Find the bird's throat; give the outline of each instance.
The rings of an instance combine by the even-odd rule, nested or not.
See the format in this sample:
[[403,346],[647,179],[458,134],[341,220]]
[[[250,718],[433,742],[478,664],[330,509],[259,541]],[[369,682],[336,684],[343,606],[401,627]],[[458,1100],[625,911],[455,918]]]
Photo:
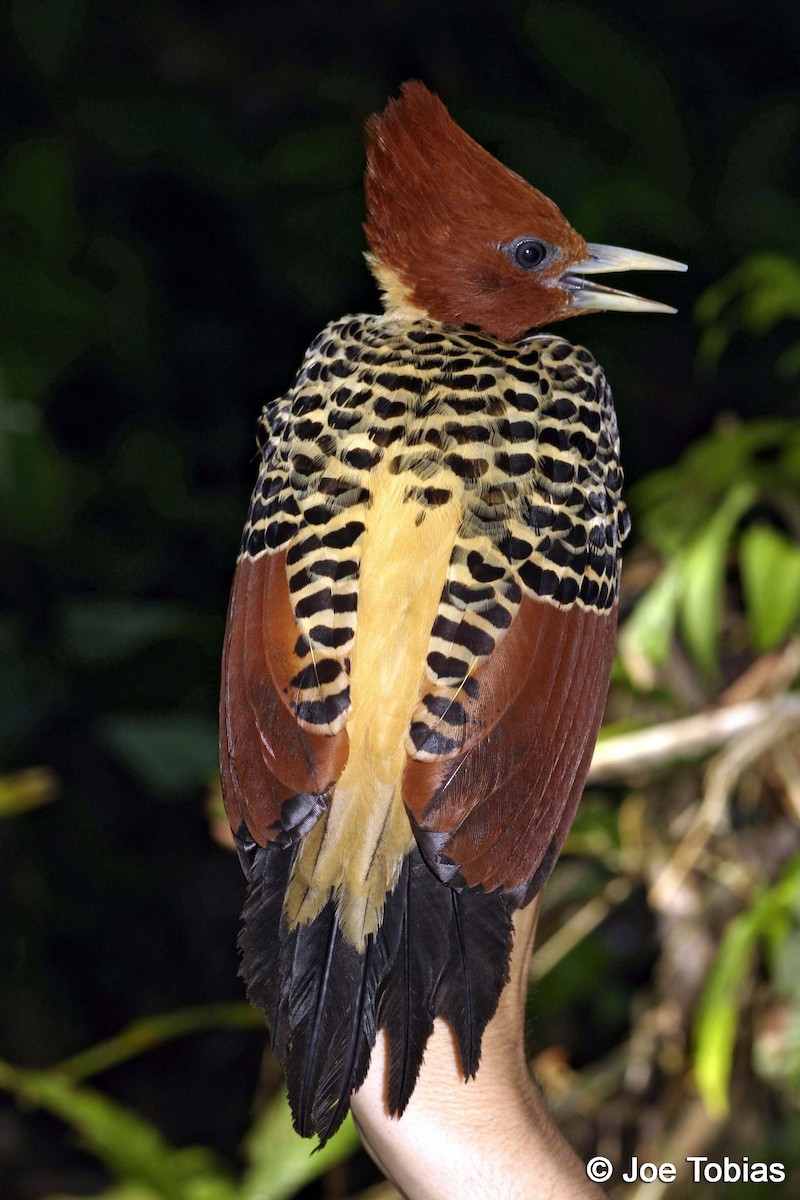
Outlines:
[[429,318],[428,312],[413,299],[411,289],[398,272],[385,264],[375,255],[368,252],[365,256],[371,271],[380,289],[382,301],[387,314],[405,320],[412,321]]

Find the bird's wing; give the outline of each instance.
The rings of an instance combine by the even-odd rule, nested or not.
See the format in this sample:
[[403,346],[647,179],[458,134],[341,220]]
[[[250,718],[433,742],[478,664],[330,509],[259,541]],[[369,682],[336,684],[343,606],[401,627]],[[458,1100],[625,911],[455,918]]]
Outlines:
[[604,375],[589,354],[547,334],[532,339],[522,366],[509,366],[505,431],[493,479],[467,493],[465,513],[432,632],[422,698],[409,732],[403,794],[422,853],[435,874],[454,885],[500,889],[524,903],[543,886],[559,854],[583,789],[606,698],[614,649],[620,551],[629,523],[620,495],[617,428]]
[[[414,756],[408,758],[403,784],[404,797],[423,856],[437,875],[452,885],[505,890],[523,905],[543,886],[558,856],[580,799],[606,700],[616,629],[615,608],[604,614],[575,605],[565,609],[524,595],[504,638],[465,678],[461,689],[436,689],[427,696],[426,710],[439,715],[430,735],[431,752],[426,753],[426,739],[418,732]],[[456,642],[469,620],[466,616],[452,633]]]
[[286,570],[286,552],[250,557],[243,553],[238,562],[229,607],[224,655],[221,701],[221,759],[224,795],[232,827],[237,833],[243,822],[251,838],[261,845],[288,846],[307,832],[328,805],[331,787],[340,774],[347,758],[348,742],[346,731],[318,732],[298,720],[298,709],[305,703],[326,703],[317,675],[321,665],[311,663],[292,609]]
[[313,502],[320,485],[295,490],[290,482],[304,446],[290,459],[296,431],[290,418],[292,392],[265,408],[259,427],[260,470],[246,523],[229,605],[223,658],[220,716],[222,785],[230,823],[240,841],[285,847],[299,841],[329,805],[331,789],[347,761],[348,741],[345,725],[349,709],[349,657],[354,636],[356,599],[355,564],[346,552],[364,530],[344,505],[328,515],[326,529],[318,532],[302,505]]

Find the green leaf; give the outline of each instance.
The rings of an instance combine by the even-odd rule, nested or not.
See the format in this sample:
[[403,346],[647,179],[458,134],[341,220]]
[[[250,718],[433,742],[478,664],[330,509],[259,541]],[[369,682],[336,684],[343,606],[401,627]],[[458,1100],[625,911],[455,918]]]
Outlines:
[[108,718],[103,724],[105,739],[128,768],[149,787],[163,794],[175,794],[206,783],[218,768],[218,732],[215,724],[205,717],[176,713],[160,715],[122,715]]
[[[61,1115],[74,1114],[73,1124],[80,1129],[94,1153],[122,1179],[137,1185],[108,1192],[103,1200],[161,1200],[166,1196],[189,1200],[229,1200],[231,1184],[211,1157],[195,1149],[172,1151],[156,1132],[137,1117],[77,1083],[92,1074],[109,1069],[172,1038],[219,1026],[248,1029],[263,1027],[263,1016],[244,1003],[229,1003],[181,1010],[139,1020],[116,1036],[61,1063],[51,1071],[36,1074],[15,1071],[0,1062],[0,1084]],[[248,1135],[246,1144],[249,1166],[243,1183],[235,1191],[236,1200],[287,1200],[334,1165],[352,1155],[359,1143],[352,1117],[323,1149],[313,1154],[313,1144],[294,1133],[285,1092],[275,1098]],[[153,1191],[144,1188],[148,1181],[164,1185]],[[122,1149],[115,1147],[114,1138],[122,1138]]]
[[691,445],[676,464],[651,474],[633,487],[628,497],[637,531],[666,558],[673,558],[701,533],[725,497],[735,485],[745,482],[752,483],[766,497],[800,494],[800,422],[788,420],[763,420],[721,428]]
[[113,1037],[96,1044],[58,1064],[57,1071],[74,1082],[78,1082],[148,1051],[167,1041],[215,1028],[261,1030],[265,1028],[262,1014],[245,1002],[221,1002],[176,1010],[139,1019]]
[[775,886],[764,891],[750,908],[732,920],[725,931],[719,952],[710,972],[700,1003],[694,1027],[695,1055],[694,1072],[698,1090],[710,1113],[719,1118],[726,1116],[729,1108],[728,1091],[744,983],[751,973],[759,938],[770,938],[776,928],[785,928],[787,917],[796,912],[800,890],[800,859],[794,859]]
[[165,604],[95,598],[86,598],[67,604],[62,621],[62,640],[66,651],[71,657],[88,664],[100,664],[118,661],[160,640],[182,634],[185,630],[188,615],[176,606]]
[[698,346],[698,365],[708,374],[713,373],[729,344],[738,333],[744,332],[756,337],[764,336],[782,321],[800,321],[800,260],[788,255],[773,253],[753,254],[705,292],[697,301],[695,312],[698,323],[704,327]]
[[666,567],[656,581],[650,586],[636,605],[621,631],[619,639],[619,652],[623,665],[635,684],[640,685],[650,674],[640,666],[642,661],[657,666],[666,660],[675,627],[684,586],[680,562],[676,561]]
[[175,1150],[162,1137],[156,1128],[128,1109],[91,1088],[76,1085],[56,1071],[23,1071],[0,1061],[0,1085],[25,1103],[43,1108],[67,1123],[77,1131],[88,1150],[120,1180],[149,1189],[158,1200],[240,1200],[232,1177],[225,1173],[213,1154],[203,1147],[191,1147]]
[[600,863],[607,864],[620,849],[619,808],[615,805],[599,799],[590,802],[585,798],[579,809],[574,823],[569,832],[565,848],[567,853],[582,855],[596,859]]
[[58,784],[53,773],[44,768],[31,768],[16,773],[0,776],[0,818],[19,814],[52,802],[58,796]]
[[250,1162],[239,1195],[239,1200],[286,1200],[336,1164],[350,1157],[358,1147],[359,1141],[353,1118],[349,1115],[337,1133],[323,1148],[312,1154],[312,1147],[308,1140],[300,1137],[293,1129],[290,1110],[285,1094],[281,1092],[272,1102],[248,1136],[245,1144]]
[[759,933],[759,914],[755,908],[732,920],[724,935],[721,947],[705,988],[695,1024],[695,1054],[694,1071],[696,1084],[708,1110],[714,1117],[724,1117],[728,1111],[728,1090],[743,983],[750,973]]
[[718,659],[718,644],[724,608],[725,569],[729,545],[737,523],[755,501],[757,493],[754,485],[744,482],[732,489],[723,503],[714,514],[705,529],[686,550],[681,563],[683,586],[680,610],[681,629],[688,648],[699,666],[710,675],[716,671]]
[[758,522],[746,529],[742,535],[739,548],[740,570],[746,608],[749,619],[752,644],[756,650],[763,652],[773,648],[789,634],[800,618],[800,549],[792,541],[765,522]]

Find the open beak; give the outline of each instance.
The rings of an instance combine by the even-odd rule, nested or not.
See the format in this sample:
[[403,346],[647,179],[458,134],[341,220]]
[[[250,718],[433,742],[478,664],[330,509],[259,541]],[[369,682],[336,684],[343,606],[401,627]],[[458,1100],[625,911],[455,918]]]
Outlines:
[[635,270],[654,270],[687,271],[686,264],[658,256],[612,246],[591,243],[587,245],[591,256],[586,261],[573,265],[556,281],[557,285],[571,294],[570,309],[575,310],[606,310],[671,313],[678,311],[672,307],[590,281],[585,280],[583,276],[609,272]]

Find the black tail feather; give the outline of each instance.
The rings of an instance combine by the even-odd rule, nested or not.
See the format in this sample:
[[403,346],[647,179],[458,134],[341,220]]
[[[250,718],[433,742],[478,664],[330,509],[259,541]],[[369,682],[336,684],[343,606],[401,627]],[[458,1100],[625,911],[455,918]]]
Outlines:
[[313,924],[300,927],[286,939],[281,956],[281,978],[289,981],[288,1005],[290,1025],[289,1050],[285,1065],[293,1111],[296,1115],[298,1131],[306,1137],[314,1132],[312,1109],[316,1102],[320,1074],[324,1064],[321,1046],[330,1045],[331,1031],[329,1027],[335,1014],[328,1005],[331,984],[336,969],[337,945],[341,938],[335,913],[330,905]]
[[[280,967],[282,914],[284,897],[297,847],[287,851],[266,851],[250,840],[245,868],[248,885],[243,914],[243,924],[238,943],[242,958],[240,973],[246,981],[248,996],[252,1003],[263,1010],[267,1018],[274,1053],[280,1062],[285,1060],[289,1032],[288,991],[283,985]],[[244,865],[243,850],[239,851]]]
[[377,1032],[375,1021],[375,995],[385,964],[378,946],[370,938],[363,955],[357,955],[361,977],[354,980],[353,994],[343,997],[343,1019],[333,1043],[334,1053],[329,1053],[322,1072],[312,1113],[314,1128],[323,1143],[335,1132],[348,1112],[350,1095],[361,1086],[366,1076]]
[[274,1050],[285,1071],[296,1130],[305,1136],[317,1135],[322,1145],[337,1130],[349,1108],[350,1095],[363,1084],[379,1027],[388,1030],[390,1048],[387,1106],[396,1116],[403,1112],[413,1091],[436,1014],[445,1017],[455,1031],[465,1077],[476,1074],[482,1037],[507,978],[512,935],[511,906],[503,895],[466,889],[459,894],[437,880],[414,847],[386,904],[381,928],[360,954],[342,935],[334,902],[330,901],[312,923],[289,930],[281,906],[296,850],[256,849],[252,852],[241,942],[243,975],[251,1002],[266,1012]]
[[281,985],[288,993],[290,1032],[288,1051],[283,1061],[296,1128],[304,1136],[318,1135],[323,1144],[337,1129],[347,1112],[349,1095],[363,1083],[376,1035],[375,1018],[375,994],[385,963],[371,939],[362,955],[343,938],[333,902],[329,902],[314,922],[284,934],[284,945],[280,956]]
[[448,930],[448,954],[446,966],[440,977],[434,1001],[436,1012],[447,1020],[454,1031],[459,1048],[465,1078],[474,1076],[478,1069],[483,1031],[494,1014],[501,991],[508,981],[508,964],[513,935],[511,903],[501,894],[465,889],[461,892],[452,891],[446,898],[453,911]]
[[449,889],[445,886],[431,887],[431,882],[438,884],[416,850],[405,861],[397,887],[386,904],[381,932],[389,947],[390,967],[384,978],[379,996],[378,1023],[389,1032],[390,1056],[387,1102],[390,1112],[401,1116],[415,1087],[427,1042],[432,1031],[435,1012],[433,1000],[447,960]]

